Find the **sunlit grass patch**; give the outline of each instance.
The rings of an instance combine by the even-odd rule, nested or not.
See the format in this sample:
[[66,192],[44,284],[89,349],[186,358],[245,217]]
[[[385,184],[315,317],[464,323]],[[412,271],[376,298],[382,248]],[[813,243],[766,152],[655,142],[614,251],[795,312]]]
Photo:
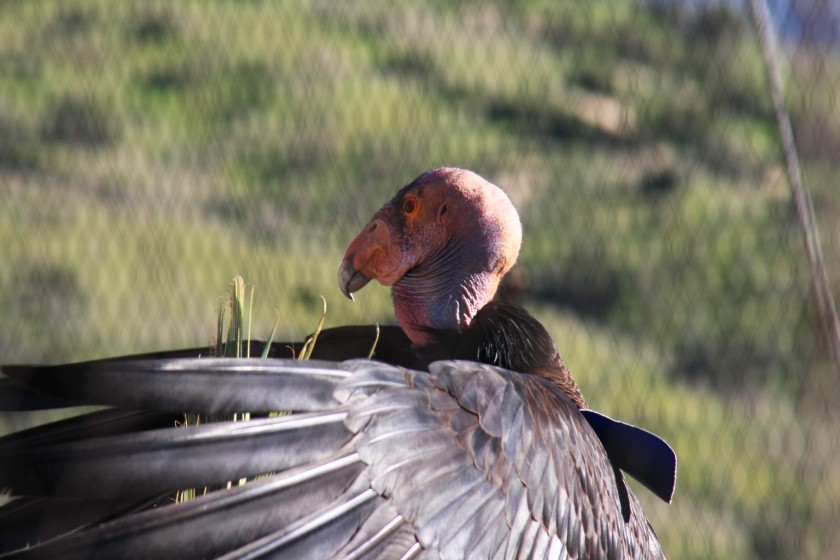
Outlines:
[[[636,1],[410,2],[291,2],[44,0],[4,3],[0,27],[0,296],[3,314],[0,354],[4,361],[61,362],[163,349],[214,345],[215,298],[235,270],[257,286],[250,331],[261,337],[275,326],[278,339],[300,340],[318,321],[325,295],[333,325],[394,322],[387,288],[371,284],[352,306],[335,289],[335,272],[345,246],[380,204],[419,173],[438,164],[469,167],[508,190],[526,229],[520,263],[533,291],[523,294],[527,305],[574,321],[548,324],[595,405],[606,391],[625,420],[647,420],[668,439],[670,426],[686,430],[677,440],[695,464],[682,467],[692,504],[679,500],[654,524],[672,558],[832,557],[835,520],[836,468],[834,416],[836,372],[827,364],[809,298],[808,273],[792,211],[758,50],[747,23],[724,9],[684,13]],[[840,268],[838,178],[837,56],[799,46],[781,69],[832,279]],[[717,480],[718,458],[738,457],[734,434],[767,447],[766,466],[757,462],[753,446],[704,493],[702,479]],[[703,407],[731,418],[750,415],[755,424],[709,421],[721,434],[719,447],[697,419]],[[618,136],[603,133],[599,112],[612,108],[631,117]],[[598,340],[591,353],[569,344],[567,327]],[[58,125],[61,105],[69,99],[89,106]],[[100,119],[88,119],[98,109],[113,128],[111,138],[96,144]],[[800,465],[800,495],[790,494],[789,464]],[[747,408],[763,399],[785,413],[776,417]],[[631,372],[633,386],[612,381],[618,362]],[[73,141],[75,126],[87,127],[88,144]],[[776,502],[764,490],[777,481],[782,490]],[[803,451],[795,441],[821,442]]]

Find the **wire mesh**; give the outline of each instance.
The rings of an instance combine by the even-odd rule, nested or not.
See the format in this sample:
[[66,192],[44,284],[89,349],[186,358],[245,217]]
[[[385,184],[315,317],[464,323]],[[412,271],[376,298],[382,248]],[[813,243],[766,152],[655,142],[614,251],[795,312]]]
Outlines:
[[[637,490],[668,555],[674,558],[840,558],[840,390],[811,290],[807,255],[794,212],[760,46],[739,2],[391,2],[114,2],[49,0],[0,4],[0,362],[58,362],[210,343],[226,285],[238,273],[257,286],[253,334],[266,337],[279,313],[278,338],[299,339],[314,328],[321,313],[320,294],[328,301],[328,325],[393,320],[386,288],[368,287],[353,304],[341,298],[334,277],[345,245],[390,194],[428,168],[450,164],[472,169],[505,188],[519,209],[526,231],[519,264],[502,288],[503,296],[525,304],[548,326],[593,408],[662,434],[681,457],[676,498],[670,507]],[[836,296],[840,287],[840,10],[832,1],[769,1],[781,43],[782,73],[805,179],[814,203],[829,278]]]

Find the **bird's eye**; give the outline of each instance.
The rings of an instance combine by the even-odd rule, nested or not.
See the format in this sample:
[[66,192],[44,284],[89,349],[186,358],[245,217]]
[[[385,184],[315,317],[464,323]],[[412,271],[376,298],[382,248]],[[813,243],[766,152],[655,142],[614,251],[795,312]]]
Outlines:
[[417,203],[416,199],[412,198],[406,198],[403,203],[403,210],[406,215],[411,215],[416,211],[417,207]]

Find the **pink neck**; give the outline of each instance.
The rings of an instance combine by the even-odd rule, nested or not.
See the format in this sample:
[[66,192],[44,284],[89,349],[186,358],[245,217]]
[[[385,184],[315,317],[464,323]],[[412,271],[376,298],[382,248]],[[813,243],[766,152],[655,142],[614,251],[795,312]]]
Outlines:
[[436,274],[436,270],[423,270],[419,268],[408,274],[393,286],[392,295],[397,321],[414,345],[423,346],[430,343],[433,339],[429,330],[460,330],[468,326],[478,311],[491,300],[495,292],[497,283],[494,273],[488,272],[474,273],[464,269],[454,268],[451,272]]

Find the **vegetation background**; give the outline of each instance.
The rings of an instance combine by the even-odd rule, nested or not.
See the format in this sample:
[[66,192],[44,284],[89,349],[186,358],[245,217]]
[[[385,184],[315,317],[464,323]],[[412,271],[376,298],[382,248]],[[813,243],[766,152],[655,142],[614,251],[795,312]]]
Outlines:
[[[522,257],[503,294],[525,304],[548,326],[593,408],[660,433],[681,458],[676,498],[670,507],[637,490],[666,551],[673,558],[838,558],[840,548],[840,387],[812,301],[804,243],[794,213],[758,42],[736,2],[676,8],[660,3],[535,0],[482,2],[289,2],[47,0],[0,2],[0,362],[60,362],[211,343],[225,286],[238,273],[257,286],[253,335],[267,337],[279,312],[279,339],[299,339],[314,328],[326,297],[329,325],[393,321],[387,288],[369,287],[351,304],[337,291],[336,273],[344,248],[383,201],[427,168],[444,165],[469,167],[506,189],[519,209],[526,229]],[[827,43],[805,34],[785,35],[782,72],[835,294],[840,295],[840,64],[836,21]],[[776,13],[783,29],[804,5],[818,24],[832,3],[815,0]],[[1,422],[4,431],[20,425],[19,416]]]

